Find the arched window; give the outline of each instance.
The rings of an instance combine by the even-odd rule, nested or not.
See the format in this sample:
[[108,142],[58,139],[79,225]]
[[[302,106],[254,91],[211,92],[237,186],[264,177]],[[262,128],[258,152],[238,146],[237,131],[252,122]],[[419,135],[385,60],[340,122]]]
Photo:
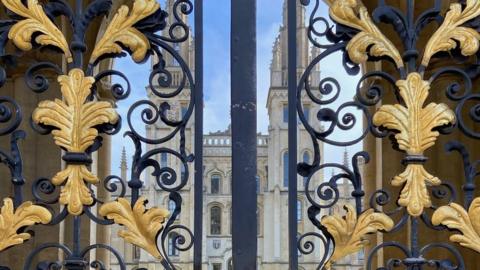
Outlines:
[[221,208],[217,206],[215,206],[211,208],[210,213],[210,231],[211,235],[220,235],[221,233]]
[[133,260],[136,261],[140,260],[141,251],[139,247],[135,245],[133,245]]
[[176,207],[175,202],[173,200],[169,200],[168,205],[168,209],[170,213],[173,213]]
[[175,249],[175,242],[178,235],[174,232],[173,232],[168,235],[168,255],[171,256],[177,256],[179,255],[179,251],[176,247]]
[[168,165],[168,160],[167,153],[163,152],[162,154],[161,152],[160,163],[160,167],[163,168],[167,167]]
[[303,205],[301,200],[297,200],[297,222],[301,222],[303,217]]
[[256,191],[258,195],[260,193],[261,185],[260,176],[258,175],[256,175]]
[[289,162],[289,155],[287,150],[283,155],[283,183],[284,187],[288,187],[289,183],[289,166],[288,168]]
[[[182,53],[180,51],[180,45],[177,43],[173,43],[173,47],[177,54],[178,54]],[[172,61],[172,65],[175,66],[179,66],[179,64],[178,60],[174,57],[171,58],[173,58]]]
[[[310,155],[306,150],[303,154],[303,162],[307,164],[311,163],[310,162]],[[303,183],[305,187],[308,179],[308,178],[309,177],[303,177]]]
[[182,163],[180,166],[181,175],[181,179],[184,179],[186,175],[186,172],[185,167]]
[[306,121],[309,122],[310,114],[310,107],[308,105],[304,105],[303,109],[303,113]]
[[219,194],[220,192],[220,175],[216,174],[215,174],[211,176],[211,194]]
[[[174,213],[176,206],[175,202],[173,200],[169,200],[168,205],[168,209],[170,213],[171,216]],[[178,215],[177,218],[175,219],[178,219]]]

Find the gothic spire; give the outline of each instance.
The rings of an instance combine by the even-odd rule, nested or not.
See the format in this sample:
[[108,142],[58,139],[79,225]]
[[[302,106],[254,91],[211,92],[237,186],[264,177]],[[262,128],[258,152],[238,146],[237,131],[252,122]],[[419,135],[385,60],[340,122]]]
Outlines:
[[125,147],[123,147],[121,157],[120,167],[121,171],[121,177],[123,181],[127,181],[127,177],[128,165],[127,160],[126,151]]
[[347,148],[345,147],[343,155],[343,165],[348,168],[350,167],[349,164],[350,164],[349,155]]

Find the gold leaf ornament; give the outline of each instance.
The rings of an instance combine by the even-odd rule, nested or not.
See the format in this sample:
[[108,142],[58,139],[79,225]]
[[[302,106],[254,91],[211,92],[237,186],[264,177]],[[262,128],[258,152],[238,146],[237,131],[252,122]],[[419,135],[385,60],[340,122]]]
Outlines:
[[[98,135],[98,131],[95,127],[99,125],[108,123],[115,124],[119,118],[117,113],[111,103],[102,101],[87,101],[88,96],[90,95],[92,86],[95,81],[94,77],[85,77],[84,72],[80,69],[73,69],[66,75],[59,76],[58,80],[64,100],[55,99],[54,101],[42,101],[35,110],[32,117],[35,123],[55,127],[52,133],[56,144],[69,152],[76,153],[84,153],[93,144],[95,139]],[[70,214],[77,215],[82,214],[83,205],[90,205],[94,202],[90,191],[85,182],[93,184],[98,183],[98,178],[89,171],[86,165],[82,164],[67,164],[66,168],[55,175],[52,179],[52,183],[56,185],[61,185],[66,183],[61,192],[60,199],[60,203],[66,205]]]
[[457,42],[460,47],[461,53],[465,56],[470,56],[474,54],[478,51],[480,44],[480,34],[474,29],[462,26],[468,21],[480,16],[480,1],[476,0],[467,0],[464,8],[462,11],[462,4],[456,3],[451,4],[450,8],[445,17],[444,21],[430,39],[427,44],[422,61],[422,66],[428,66],[431,58],[436,53],[444,51],[449,51],[457,47]]
[[147,210],[145,209],[146,197],[139,197],[132,209],[130,202],[124,198],[120,198],[116,201],[107,203],[101,206],[99,211],[100,215],[104,216],[112,220],[117,224],[125,226],[127,230],[120,230],[117,235],[124,239],[128,242],[137,246],[145,250],[157,259],[161,259],[163,258],[158,249],[156,242],[157,237],[159,233],[163,228],[163,225],[169,215],[169,211],[165,209],[155,207]]
[[38,2],[38,0],[26,0],[27,6],[25,6],[21,0],[1,0],[4,6],[6,7],[14,13],[24,18],[11,27],[7,37],[21,50],[28,51],[32,49],[32,35],[35,33],[42,33],[35,38],[35,42],[44,46],[48,45],[56,47],[63,51],[68,63],[72,62],[73,60],[68,44],[63,34],[53,22],[48,17],[45,13],[42,6]]
[[480,198],[476,198],[470,206],[468,212],[459,204],[453,203],[447,206],[442,206],[435,211],[432,217],[432,223],[435,225],[443,224],[450,229],[457,230],[462,234],[455,234],[450,237],[450,241],[458,243],[462,246],[469,248],[480,253]]
[[21,228],[33,225],[38,223],[45,224],[49,223],[52,218],[52,214],[44,207],[36,205],[29,201],[22,203],[15,211],[12,199],[6,198],[0,212],[0,252],[15,245],[18,245],[31,238],[30,233],[17,233]]
[[93,51],[90,61],[90,63],[93,63],[99,59],[102,55],[114,53],[121,53],[123,50],[121,46],[122,45],[131,49],[133,61],[139,62],[144,59],[150,46],[148,39],[138,30],[133,27],[134,24],[156,12],[161,7],[156,0],[135,0],[131,12],[128,6],[124,5],[121,6],[107,27],[103,36],[97,43]]
[[332,255],[327,262],[324,269],[331,269],[333,263],[336,262],[349,255],[357,252],[363,249],[369,242],[363,237],[368,234],[375,233],[378,231],[388,231],[392,229],[394,225],[393,220],[384,213],[376,213],[373,209],[369,209],[364,212],[357,218],[357,214],[353,206],[348,204],[344,206],[347,214],[343,217],[337,215],[327,216],[323,217],[321,222],[332,236],[334,240],[335,248]]
[[326,2],[330,5],[329,14],[334,21],[360,31],[348,42],[347,49],[350,59],[354,62],[358,64],[365,62],[368,58],[368,54],[376,57],[387,56],[394,60],[397,67],[400,68],[404,66],[402,58],[399,52],[390,40],[387,39],[374,23],[371,18],[366,7],[357,0],[330,0]]
[[[449,124],[455,123],[455,113],[445,104],[430,103],[424,108],[424,104],[429,94],[430,84],[428,81],[424,81],[419,73],[410,73],[406,80],[399,80],[396,84],[399,90],[405,106],[399,104],[391,105],[383,105],[375,114],[373,118],[374,125],[385,127],[389,129],[399,131],[395,136],[400,149],[405,151],[409,156],[422,156],[424,151],[434,145],[439,133],[434,128]],[[410,215],[415,216],[421,215],[425,207],[431,207],[431,202],[426,185],[438,185],[442,183],[438,178],[431,175],[424,169],[423,164],[407,164],[405,171],[394,178],[391,183],[395,186],[400,186],[404,184],[398,203],[407,208]]]

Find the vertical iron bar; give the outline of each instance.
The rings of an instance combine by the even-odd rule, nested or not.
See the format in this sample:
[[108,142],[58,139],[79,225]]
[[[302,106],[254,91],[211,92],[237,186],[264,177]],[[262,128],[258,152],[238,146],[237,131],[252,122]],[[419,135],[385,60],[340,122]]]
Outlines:
[[233,269],[238,270],[252,270],[257,269],[256,261],[257,253],[257,218],[256,214],[257,208],[256,178],[257,170],[257,145],[256,141],[257,133],[256,108],[257,104],[256,85],[256,0],[232,0],[231,5],[231,101],[232,135],[232,203],[233,212],[232,223]]
[[80,252],[80,248],[81,226],[81,220],[79,216],[74,216],[73,229],[73,254],[75,257],[79,256]]
[[422,269],[420,264],[416,264],[415,262],[417,262],[422,261],[419,248],[418,239],[418,219],[415,217],[410,217],[411,226],[410,229],[410,247],[412,258],[411,257],[412,262],[411,269],[414,270],[418,270]]
[[202,270],[202,251],[203,229],[203,0],[195,0],[194,4],[195,28],[195,91],[194,95],[195,109],[195,140],[194,148],[195,154],[194,191],[194,270]]
[[288,176],[289,182],[288,189],[288,208],[289,230],[289,270],[296,270],[298,266],[297,235],[298,233],[297,214],[297,166],[297,119],[296,102],[296,98],[297,76],[297,52],[296,37],[297,33],[296,28],[296,0],[288,0],[287,10],[288,26],[288,115],[288,154],[289,152]]
[[19,184],[18,182],[13,182],[14,184],[14,207],[16,208],[20,206],[23,202],[24,201],[23,196],[23,189],[22,191],[23,184]]
[[82,68],[83,64],[83,55],[86,49],[86,46],[84,42],[84,33],[79,33],[79,29],[81,24],[80,21],[83,16],[83,4],[84,6],[83,0],[75,0],[75,17],[74,34],[73,32],[74,37],[71,43],[70,47],[72,51],[73,63],[73,68]]

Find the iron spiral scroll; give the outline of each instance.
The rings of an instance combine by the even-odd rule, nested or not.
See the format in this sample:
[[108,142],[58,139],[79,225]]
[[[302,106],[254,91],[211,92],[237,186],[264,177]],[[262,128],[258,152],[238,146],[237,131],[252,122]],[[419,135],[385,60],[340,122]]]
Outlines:
[[[84,247],[80,246],[81,229],[80,218],[87,218],[103,227],[116,223],[124,226],[120,237],[141,248],[160,260],[165,269],[175,269],[166,251],[168,233],[175,232],[174,247],[181,252],[189,250],[193,245],[194,233],[186,226],[174,223],[181,210],[182,198],[179,191],[189,182],[189,165],[195,158],[185,149],[185,130],[194,110],[195,83],[190,67],[172,45],[187,42],[190,28],[183,19],[192,13],[194,4],[189,0],[175,0],[170,15],[154,0],[134,0],[130,6],[124,5],[115,10],[113,0],[95,0],[85,4],[83,0],[74,0],[74,6],[63,0],[40,1],[2,0],[2,8],[6,15],[0,22],[0,87],[4,86],[12,67],[27,57],[29,51],[41,49],[47,53],[63,56],[63,65],[49,61],[30,62],[24,76],[26,84],[35,94],[50,90],[52,73],[62,88],[61,99],[40,102],[32,115],[26,115],[18,102],[7,96],[0,97],[0,136],[10,137],[10,149],[0,149],[0,160],[10,171],[13,194],[5,199],[0,216],[0,252],[19,244],[32,237],[26,229],[40,223],[49,226],[58,226],[68,218],[72,218],[73,246],[57,243],[45,243],[36,246],[22,263],[22,269],[105,269],[105,262],[98,260],[90,261],[90,253],[99,249],[106,250],[118,263],[120,269],[127,269],[124,259],[113,247],[103,244],[95,244]],[[139,64],[155,57],[159,61],[152,68],[149,84],[152,94],[166,100],[163,104],[155,104],[148,100],[138,100],[130,108],[127,115],[128,130],[125,134],[131,141],[135,149],[128,180],[114,175],[99,180],[90,170],[92,155],[102,147],[102,136],[110,136],[120,131],[122,120],[111,103],[133,98],[129,94],[140,89],[133,89],[126,75],[117,69],[100,69],[100,64],[128,54]],[[31,131],[47,136],[53,136],[55,142],[64,152],[63,159],[67,168],[54,176],[26,179],[23,174],[22,149],[21,142]],[[176,207],[172,214],[162,208],[154,206],[139,194],[144,184],[144,173],[152,170],[158,187],[168,192]],[[174,121],[167,117],[171,107],[167,100],[182,93],[188,88],[192,98],[182,119]],[[148,139],[131,123],[139,120],[147,126],[162,122],[173,130],[162,138]],[[163,60],[167,54],[178,61],[183,81],[172,93],[163,90],[172,86],[172,75],[165,67]],[[94,48],[87,54],[86,36],[92,29],[92,23],[99,19],[105,22],[106,31],[100,34]],[[158,157],[162,152],[182,162],[184,173],[179,176],[174,168],[160,166]],[[113,84],[110,88],[111,102],[102,101],[98,89],[104,80],[118,77],[123,83]],[[96,196],[96,186],[118,196],[115,201],[103,201]],[[61,252],[64,256],[57,261],[42,261],[41,253],[50,251]],[[164,143],[178,137],[180,141],[178,150],[164,147]],[[23,121],[31,121],[32,131],[19,129]],[[130,223],[124,212],[136,217],[142,222]],[[173,17],[174,23],[167,25],[167,16]],[[25,189],[25,183],[32,181],[31,190]],[[59,27],[58,22],[65,22],[68,27]],[[147,144],[151,150],[144,152]],[[2,266],[4,270],[13,266]],[[8,235],[1,231],[10,230]]]
[[[357,253],[367,246],[366,235],[377,233],[387,235],[409,231],[409,242],[385,241],[371,247],[365,257],[366,269],[468,269],[459,245],[479,253],[480,227],[478,216],[480,209],[480,199],[475,197],[479,161],[473,161],[463,141],[451,140],[445,144],[445,151],[459,153],[462,158],[465,175],[461,192],[450,182],[430,174],[424,167],[428,159],[424,152],[436,143],[438,137],[458,132],[473,141],[480,139],[477,126],[480,122],[479,94],[473,89],[473,81],[479,77],[478,63],[480,14],[480,2],[474,0],[454,1],[448,9],[442,8],[442,1],[436,0],[429,9],[419,13],[415,7],[418,1],[408,0],[400,8],[379,0],[375,9],[370,11],[358,0],[298,0],[303,5],[310,8],[308,35],[311,44],[322,51],[310,62],[298,83],[296,104],[300,121],[309,134],[313,146],[314,158],[311,163],[298,163],[297,173],[306,178],[305,193],[309,203],[308,218],[321,231],[305,233],[298,238],[298,250],[303,254],[312,254],[316,249],[321,255],[317,269],[329,269],[344,257]],[[352,169],[344,164],[326,163],[321,155],[320,143],[344,147],[358,144],[370,134],[377,138],[391,139],[393,148],[404,154],[405,171],[398,174],[392,181],[395,191],[386,187],[372,192],[365,190],[366,183],[375,183],[374,179],[363,179],[358,162],[364,160],[366,169],[371,156],[366,152],[357,152],[350,161]],[[359,75],[359,80],[356,89],[343,89],[337,78],[324,77],[318,85],[311,86],[310,75],[314,68],[333,55],[340,55],[343,60],[343,68],[350,75]],[[345,205],[345,217],[324,212],[340,202],[339,181],[348,181],[354,190],[350,193],[355,205]],[[433,102],[429,92],[442,90],[431,87],[444,76],[454,78],[444,91],[442,100],[448,104]],[[429,242],[420,235],[420,226],[450,236],[450,242]],[[304,114],[301,100],[305,95],[320,108],[315,119],[308,119]],[[315,186],[310,180],[314,174],[334,168],[337,172],[326,181]],[[342,141],[335,137],[335,130],[350,131],[358,127],[362,130],[357,137]],[[397,46],[381,31],[380,25],[388,25],[402,46]],[[398,258],[383,257],[383,264],[377,261],[380,251],[395,250]],[[353,100],[340,103],[339,97],[342,90],[352,94]],[[320,15],[322,5],[328,5],[329,19]],[[430,39],[420,41],[422,34]],[[359,115],[349,112],[353,109],[358,110]],[[440,257],[439,251],[450,255]],[[387,104],[395,99],[394,105]],[[459,183],[461,179],[452,179]]]

